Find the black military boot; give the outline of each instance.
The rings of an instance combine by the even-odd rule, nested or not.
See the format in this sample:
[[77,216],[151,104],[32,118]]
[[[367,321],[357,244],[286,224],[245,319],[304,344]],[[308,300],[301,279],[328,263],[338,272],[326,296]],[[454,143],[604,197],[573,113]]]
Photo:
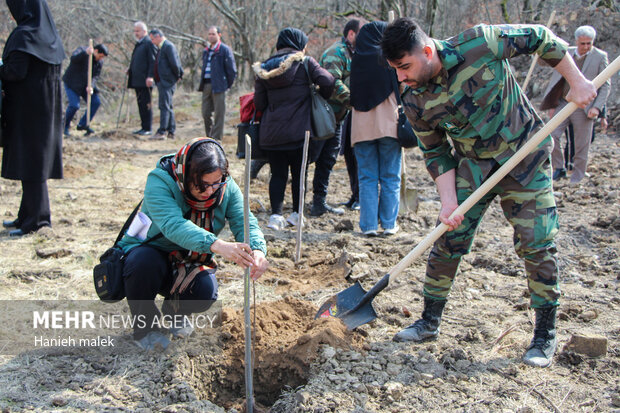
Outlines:
[[440,330],[439,327],[443,310],[447,300],[437,300],[426,297],[424,297],[424,310],[422,314],[422,318],[412,324],[398,333],[392,339],[397,342],[410,341],[418,342],[437,338]]
[[540,308],[535,309],[535,314],[536,320],[534,334],[533,338],[523,358],[524,363],[536,367],[546,367],[550,366],[557,346],[556,331],[556,306]]
[[310,212],[310,216],[318,217],[326,213],[330,213],[338,215],[344,214],[344,210],[341,208],[336,208],[332,207],[326,203],[325,199],[314,199],[312,205]]

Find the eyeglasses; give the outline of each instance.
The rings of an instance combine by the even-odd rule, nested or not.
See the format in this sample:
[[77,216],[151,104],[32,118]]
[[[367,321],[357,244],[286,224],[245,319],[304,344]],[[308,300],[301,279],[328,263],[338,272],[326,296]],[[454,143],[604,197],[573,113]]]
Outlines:
[[211,184],[201,181],[198,186],[197,186],[193,184],[193,185],[200,193],[207,191],[207,189],[212,188],[214,192],[215,191],[216,191],[222,186],[226,183],[226,176],[223,176],[220,182],[218,182]]

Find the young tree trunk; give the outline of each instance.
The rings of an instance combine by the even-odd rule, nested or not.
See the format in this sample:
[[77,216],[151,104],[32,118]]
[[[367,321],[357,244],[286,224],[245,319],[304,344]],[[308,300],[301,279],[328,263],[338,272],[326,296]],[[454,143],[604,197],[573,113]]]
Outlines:
[[426,7],[426,14],[425,19],[428,25],[428,34],[431,38],[432,37],[434,36],[433,31],[433,27],[436,13],[438,4],[438,0],[427,0]]

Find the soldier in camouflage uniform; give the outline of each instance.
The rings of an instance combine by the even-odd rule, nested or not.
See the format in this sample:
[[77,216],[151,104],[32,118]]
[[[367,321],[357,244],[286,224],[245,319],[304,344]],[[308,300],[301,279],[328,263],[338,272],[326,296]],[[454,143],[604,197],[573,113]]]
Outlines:
[[324,141],[314,143],[320,147],[314,149],[320,151],[316,162],[313,183],[313,204],[310,212],[310,216],[320,216],[327,212],[338,214],[344,214],[343,208],[334,208],[326,203],[326,198],[330,174],[338,155],[340,147],[340,133],[342,122],[349,110],[349,80],[351,61],[357,33],[360,27],[360,19],[350,19],[345,25],[342,39],[336,42],[325,51],[319,60],[319,64],[334,76],[336,80],[334,92],[328,101],[334,110],[338,124],[335,136]]
[[560,294],[554,237],[559,228],[552,186],[550,163],[551,138],[546,139],[464,215],[450,216],[455,209],[494,172],[512,156],[543,124],[516,82],[506,59],[522,54],[536,54],[563,75],[571,87],[568,99],[583,107],[597,95],[592,83],[583,77],[566,51],[567,44],[543,26],[493,26],[479,25],[445,41],[428,38],[412,19],[404,18],[395,21],[386,30],[382,43],[383,52],[390,65],[396,69],[399,80],[409,85],[402,98],[406,113],[419,139],[428,171],[436,182],[442,205],[439,220],[450,227],[435,244],[428,259],[424,289],[424,309],[422,318],[396,335],[395,341],[419,341],[437,337],[442,313],[462,256],[469,252],[475,233],[484,213],[494,198],[499,195],[504,215],[514,229],[514,243],[517,254],[524,260],[532,306],[537,314],[534,337],[523,358],[527,364],[543,367],[550,365],[556,346],[555,327],[556,311]]

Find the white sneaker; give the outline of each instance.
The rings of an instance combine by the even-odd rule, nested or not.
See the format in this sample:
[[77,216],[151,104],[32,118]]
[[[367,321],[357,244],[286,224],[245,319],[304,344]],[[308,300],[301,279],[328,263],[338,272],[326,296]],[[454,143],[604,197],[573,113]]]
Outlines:
[[270,216],[269,222],[267,226],[269,228],[279,231],[283,229],[287,226],[287,223],[283,216],[278,214],[274,214]]
[[399,230],[400,229],[398,225],[396,223],[394,227],[389,229],[385,229],[383,233],[385,234],[383,235],[392,235],[396,234]]
[[378,232],[375,230],[368,230],[363,232],[364,235],[370,237],[374,237],[378,236]]
[[[297,226],[299,222],[299,216],[298,212],[293,212],[287,219],[286,221],[292,226]],[[302,224],[303,226],[303,221]]]
[[170,341],[167,336],[158,331],[150,331],[147,335],[140,339],[133,341],[137,346],[144,350],[149,351],[153,350],[162,351],[166,349],[170,343]]
[[189,337],[193,332],[194,328],[186,316],[184,316],[182,326],[175,326],[168,329],[173,338],[179,338],[181,339]]

